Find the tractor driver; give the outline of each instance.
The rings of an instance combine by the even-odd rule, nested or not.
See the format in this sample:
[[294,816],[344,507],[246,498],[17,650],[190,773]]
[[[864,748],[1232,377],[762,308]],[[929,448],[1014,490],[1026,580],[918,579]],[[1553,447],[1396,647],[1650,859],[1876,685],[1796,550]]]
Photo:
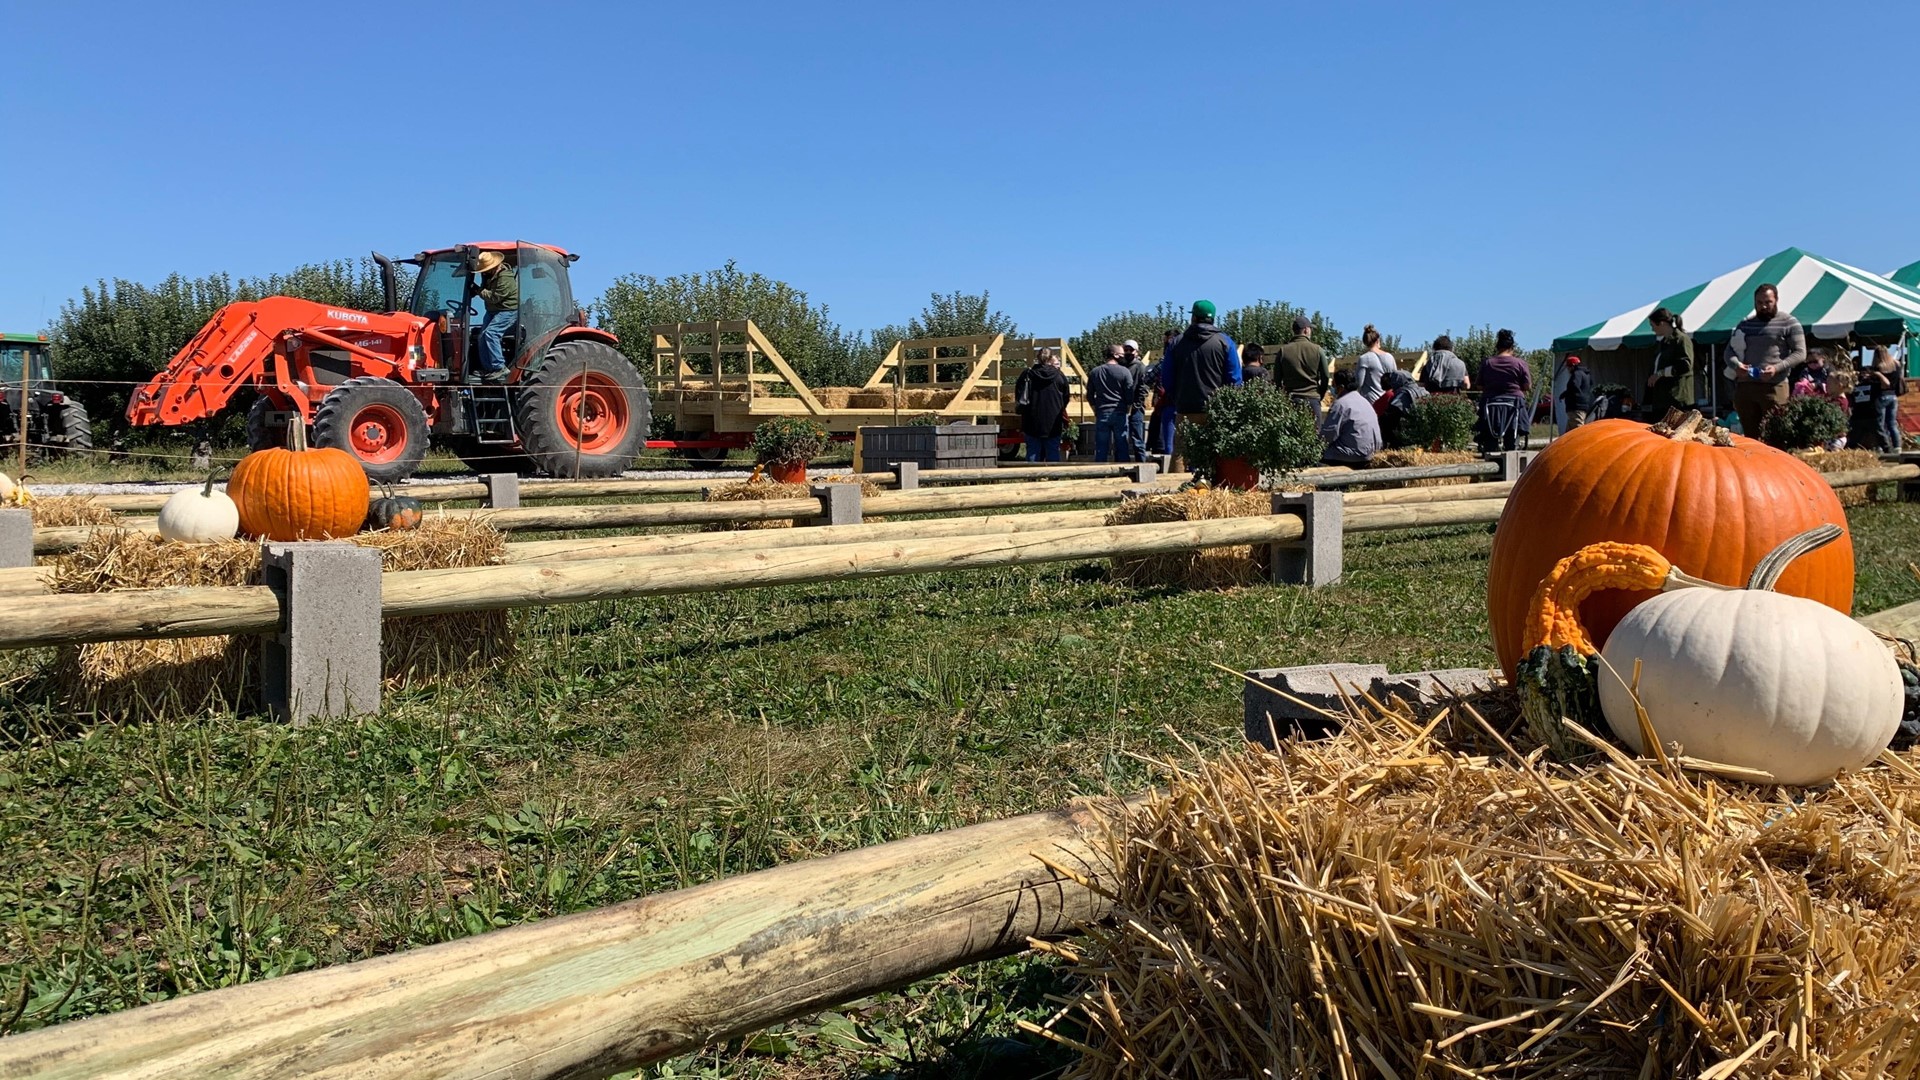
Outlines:
[[519,293],[516,270],[507,264],[505,256],[496,251],[483,251],[474,260],[473,269],[481,278],[479,295],[485,305],[486,315],[481,332],[479,356],[474,359],[478,382],[493,384],[504,383],[507,378],[503,341],[504,336],[518,321]]

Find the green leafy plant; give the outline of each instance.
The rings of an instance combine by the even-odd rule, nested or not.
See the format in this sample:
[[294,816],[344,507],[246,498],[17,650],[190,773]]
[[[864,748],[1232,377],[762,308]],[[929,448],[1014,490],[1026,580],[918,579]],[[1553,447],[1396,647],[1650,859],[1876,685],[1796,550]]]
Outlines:
[[901,422],[905,426],[939,426],[944,422],[938,414],[930,413],[921,413],[907,418]]
[[1807,449],[1824,445],[1847,431],[1849,421],[1839,407],[1824,398],[1808,395],[1792,397],[1785,406],[1771,413],[1762,425],[1761,439],[1769,445],[1785,450]]
[[1455,451],[1464,450],[1472,443],[1477,416],[1473,403],[1463,396],[1455,394],[1427,395],[1418,401],[1403,426],[1403,433],[1411,444],[1422,449]]
[[1217,481],[1219,461],[1240,459],[1263,475],[1283,474],[1315,463],[1325,450],[1311,412],[1268,383],[1258,383],[1249,386],[1223,387],[1210,398],[1205,425],[1183,420],[1177,432],[1184,456],[1195,473]]
[[753,433],[751,446],[756,462],[765,465],[804,463],[813,460],[826,450],[830,443],[829,433],[814,421],[796,417],[776,417],[757,426]]

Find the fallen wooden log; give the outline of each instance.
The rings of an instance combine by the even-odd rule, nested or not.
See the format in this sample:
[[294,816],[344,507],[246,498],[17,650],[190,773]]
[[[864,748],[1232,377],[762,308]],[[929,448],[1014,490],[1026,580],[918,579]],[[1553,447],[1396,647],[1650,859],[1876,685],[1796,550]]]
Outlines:
[[1499,463],[1484,461],[1449,464],[1354,470],[1341,474],[1331,474],[1309,477],[1305,480],[1320,489],[1333,489],[1361,484],[1396,483],[1417,480],[1498,475],[1501,470]]
[[508,543],[505,562],[574,561],[602,558],[730,552],[752,549],[770,549],[891,539],[917,539],[1018,533],[1104,525],[1110,510],[1085,510],[931,519],[808,528],[608,537]]
[[1109,913],[1109,901],[1081,883],[1109,878],[1107,830],[1119,804],[1091,803],[902,840],[405,952],[208,992],[0,1039],[0,1079],[74,1080],[107,1076],[258,1078],[325,1077],[404,1080],[599,1076],[669,1057],[965,964],[1024,950],[1029,939],[1062,936]]
[[1843,488],[1895,482],[1920,478],[1920,465],[1905,464],[1863,469],[1822,473],[1823,477],[1833,488]]

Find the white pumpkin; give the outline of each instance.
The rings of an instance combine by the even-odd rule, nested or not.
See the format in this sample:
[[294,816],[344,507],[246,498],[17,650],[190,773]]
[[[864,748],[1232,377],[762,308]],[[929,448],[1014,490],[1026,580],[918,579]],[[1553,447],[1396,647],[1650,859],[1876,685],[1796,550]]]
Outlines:
[[0,473],[0,503],[6,503],[12,501],[16,488],[15,482],[4,473]]
[[201,489],[187,489],[174,493],[163,505],[158,514],[157,531],[166,539],[194,543],[214,542],[232,538],[238,533],[240,522],[237,504],[222,490],[216,490],[211,475]]
[[1816,601],[1759,590],[1683,588],[1648,599],[1628,613],[1606,641],[1598,682],[1602,712],[1615,735],[1643,754],[1640,727],[1628,685],[1639,662],[1638,699],[1657,738],[1664,744],[1678,743],[1686,756],[1770,773],[1783,785],[1814,785],[1871,762],[1892,739],[1903,712],[1903,684],[1893,655],[1868,628]]

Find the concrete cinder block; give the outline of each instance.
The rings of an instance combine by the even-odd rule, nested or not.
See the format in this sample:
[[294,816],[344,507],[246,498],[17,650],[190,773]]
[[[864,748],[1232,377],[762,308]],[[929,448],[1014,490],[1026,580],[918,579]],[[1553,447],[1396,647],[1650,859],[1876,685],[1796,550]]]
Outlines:
[[1148,455],[1148,462],[1154,464],[1160,474],[1174,473],[1173,463],[1174,455],[1166,453]]
[[276,719],[291,723],[377,711],[381,700],[381,556],[377,550],[339,542],[266,543],[262,561],[263,583],[274,590],[281,602],[282,629],[268,638],[262,652],[263,698]]
[[1157,483],[1160,470],[1158,465],[1153,462],[1146,462],[1132,464],[1124,475],[1128,477],[1133,485],[1151,486]]
[[919,464],[915,462],[897,462],[890,468],[896,479],[897,490],[904,491],[910,491],[919,489]]
[[1322,587],[1337,584],[1343,574],[1343,553],[1344,505],[1342,493],[1334,490],[1301,493],[1276,493],[1273,497],[1274,514],[1297,513],[1302,519],[1306,532],[1300,541],[1275,545],[1271,565],[1271,578],[1274,583]]
[[484,505],[493,509],[517,508],[521,506],[519,476],[512,473],[494,473],[483,475],[482,482],[488,489],[488,493],[484,500]]
[[831,483],[811,486],[810,494],[821,501],[822,514],[811,522],[816,525],[857,525],[863,522],[862,493],[858,483]]
[[1412,705],[1423,707],[1487,691],[1498,685],[1499,673],[1490,670],[1469,668],[1465,669],[1446,669],[1387,676],[1373,680],[1370,691],[1377,700],[1385,701],[1389,696],[1398,696]]
[[1322,738],[1341,727],[1335,718],[1345,714],[1344,698],[1369,693],[1376,681],[1390,677],[1384,664],[1331,664],[1247,671],[1243,689],[1243,722],[1246,739],[1272,748],[1277,737]]
[[1490,455],[1500,467],[1501,472],[1494,478],[1498,481],[1516,481],[1539,452],[1530,450],[1515,450],[1503,451]]
[[10,568],[34,566],[34,525],[31,511],[23,508],[11,509],[0,509],[0,567]]

